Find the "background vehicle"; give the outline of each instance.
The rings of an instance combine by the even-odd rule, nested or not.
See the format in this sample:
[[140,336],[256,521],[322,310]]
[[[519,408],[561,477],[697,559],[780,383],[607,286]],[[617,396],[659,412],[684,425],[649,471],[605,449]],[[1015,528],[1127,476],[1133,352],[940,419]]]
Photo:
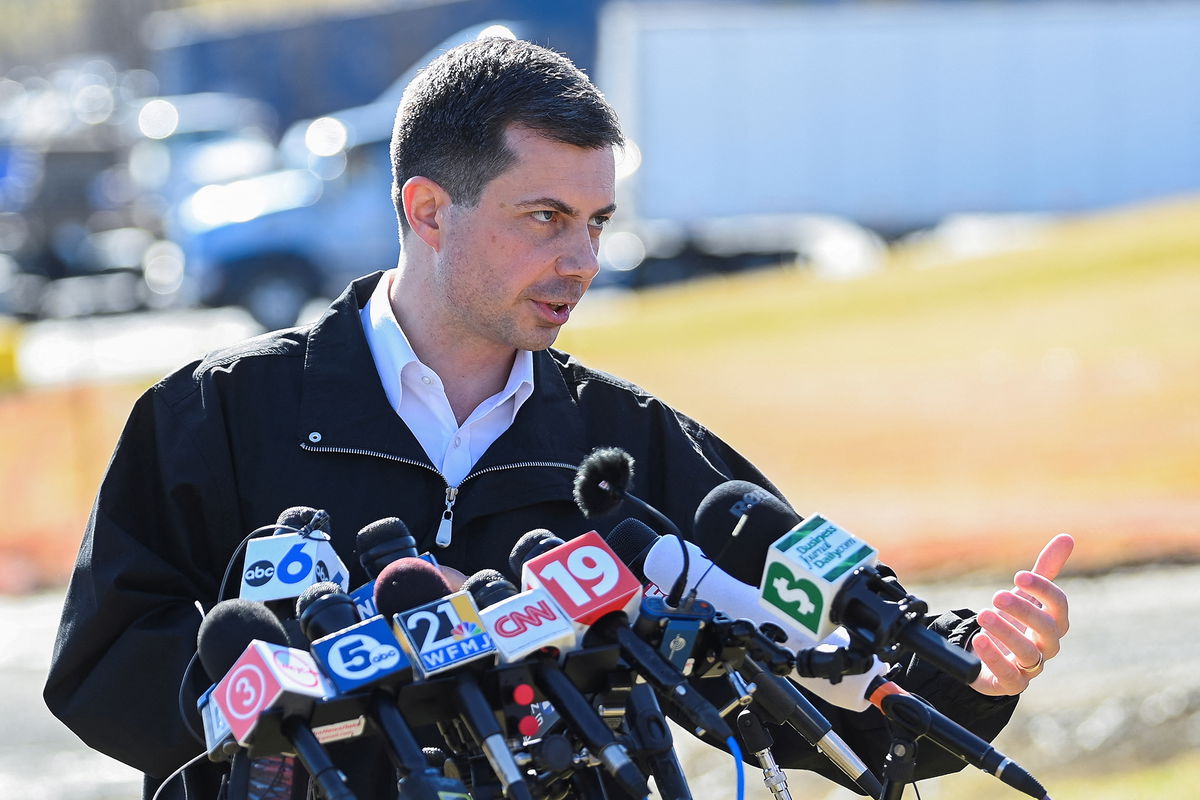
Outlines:
[[293,325],[311,300],[337,295],[353,277],[395,265],[400,249],[397,220],[391,201],[390,137],[399,96],[418,70],[446,49],[481,35],[522,29],[514,23],[489,22],[463,30],[439,44],[396,80],[375,102],[292,124],[281,139],[280,152],[285,168],[233,182],[204,186],[182,202],[170,234],[183,250],[186,280],[182,292],[189,301],[205,305],[239,305],[267,329]]
[[828,245],[843,264],[857,253],[869,259],[870,243],[845,228],[843,239],[827,239],[830,219],[895,238],[959,214],[1065,214],[1125,204],[1200,189],[1200,95],[1193,87],[1200,74],[1195,42],[1200,41],[1200,7],[1186,3],[793,3],[763,4],[622,2],[607,3],[600,15],[597,82],[617,110],[636,151],[619,188],[617,223],[635,237],[626,247],[648,255],[647,269],[692,273],[715,261],[788,253],[803,262]]

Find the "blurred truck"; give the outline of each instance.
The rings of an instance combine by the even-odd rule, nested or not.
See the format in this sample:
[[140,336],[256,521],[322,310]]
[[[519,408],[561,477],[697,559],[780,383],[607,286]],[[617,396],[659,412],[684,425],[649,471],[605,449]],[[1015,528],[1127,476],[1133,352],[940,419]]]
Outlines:
[[142,31],[151,49],[151,67],[166,94],[190,94],[218,91],[258,98],[272,107],[282,128],[300,119],[313,119],[340,109],[369,104],[434,45],[462,29],[496,19],[527,20],[536,27],[536,41],[567,53],[584,69],[590,69],[595,58],[597,9],[607,0],[574,0],[552,4],[541,0],[394,0],[390,2],[309,4],[284,14],[261,15],[211,14],[193,3],[152,14]]
[[189,304],[242,306],[267,330],[293,325],[311,300],[336,296],[353,277],[395,265],[399,255],[398,221],[391,200],[390,140],[396,109],[403,91],[419,69],[446,49],[484,34],[515,35],[512,29],[523,30],[517,23],[492,21],[461,30],[432,49],[370,103],[290,125],[281,138],[279,158],[284,168],[231,182],[206,185],[182,201],[170,219],[169,235],[181,247],[185,266],[181,295]]
[[1073,213],[1200,190],[1200,4],[1179,2],[899,3],[734,4],[709,2],[659,3],[621,1],[607,4],[600,18],[597,81],[619,113],[640,166],[621,182],[616,221],[639,238],[648,256],[701,258],[802,244],[814,218],[847,220],[890,237],[930,226],[952,214]]

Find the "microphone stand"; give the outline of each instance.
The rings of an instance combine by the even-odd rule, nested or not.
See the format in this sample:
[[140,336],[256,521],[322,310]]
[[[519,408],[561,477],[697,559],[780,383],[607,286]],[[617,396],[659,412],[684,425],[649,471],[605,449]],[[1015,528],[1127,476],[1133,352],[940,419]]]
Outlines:
[[664,800],[693,800],[684,772],[673,746],[673,737],[664,714],[652,688],[647,683],[637,683],[631,688],[626,708],[626,717],[629,735],[637,744],[637,754],[644,757],[649,764],[660,797]]
[[248,800],[248,791],[251,760],[247,750],[239,748],[233,755],[230,762],[230,770],[227,776],[225,796],[227,800]]
[[774,744],[773,739],[757,715],[748,707],[741,711],[736,719],[737,726],[747,750],[751,752],[759,762],[763,775],[764,784],[777,800],[792,800],[787,784],[786,776],[775,760],[770,749]]
[[901,701],[913,715],[902,721],[889,717],[892,736],[882,768],[882,789],[879,800],[901,800],[906,784],[912,783],[916,759],[917,738],[928,733],[931,720],[928,707],[913,697],[902,697]]

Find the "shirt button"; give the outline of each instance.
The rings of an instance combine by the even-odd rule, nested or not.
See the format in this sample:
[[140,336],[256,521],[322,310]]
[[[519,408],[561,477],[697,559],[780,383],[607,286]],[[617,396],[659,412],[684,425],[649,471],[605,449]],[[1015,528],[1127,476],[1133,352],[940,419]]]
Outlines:
[[309,441],[313,443],[319,443],[322,439],[322,433],[315,431],[309,433],[308,436]]
[[456,436],[453,443],[455,447],[459,447],[461,443],[461,438],[457,436]]
[[423,375],[421,379],[424,384],[429,385],[433,382],[432,381],[431,378],[427,375]]

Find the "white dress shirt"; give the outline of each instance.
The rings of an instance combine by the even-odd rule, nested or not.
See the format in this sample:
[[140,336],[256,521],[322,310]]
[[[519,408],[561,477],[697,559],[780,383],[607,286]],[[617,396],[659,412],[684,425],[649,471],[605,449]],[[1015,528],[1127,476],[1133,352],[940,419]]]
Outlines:
[[360,315],[367,341],[389,403],[412,432],[432,462],[442,473],[451,486],[457,486],[492,443],[510,427],[519,409],[533,392],[533,362],[530,350],[518,350],[507,383],[501,391],[483,401],[462,424],[458,425],[439,376],[418,359],[393,312],[388,295],[394,270],[388,270],[382,277]]

